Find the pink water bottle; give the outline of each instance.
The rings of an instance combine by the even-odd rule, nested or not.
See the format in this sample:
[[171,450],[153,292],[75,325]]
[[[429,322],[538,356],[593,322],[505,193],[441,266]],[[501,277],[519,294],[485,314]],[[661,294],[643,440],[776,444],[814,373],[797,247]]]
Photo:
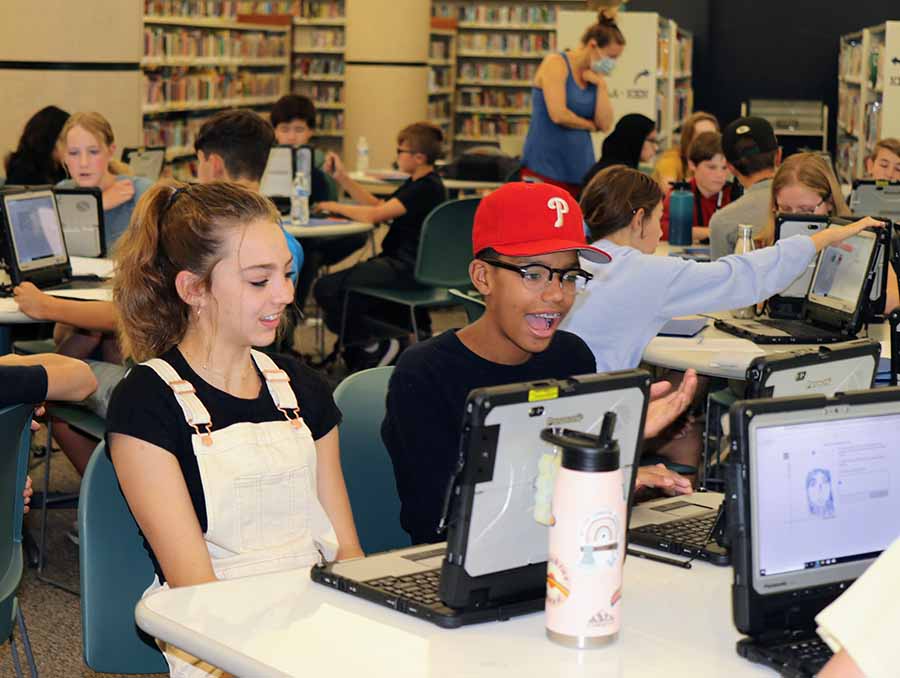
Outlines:
[[615,413],[609,412],[605,415],[599,436],[568,430],[544,429],[540,438],[561,448],[562,458],[555,485],[552,502],[553,521],[549,537],[546,606],[546,632],[551,640],[565,646],[580,649],[606,646],[616,641],[620,627],[622,576],[626,539],[626,497],[623,475],[619,461],[619,446],[613,435],[616,419]]

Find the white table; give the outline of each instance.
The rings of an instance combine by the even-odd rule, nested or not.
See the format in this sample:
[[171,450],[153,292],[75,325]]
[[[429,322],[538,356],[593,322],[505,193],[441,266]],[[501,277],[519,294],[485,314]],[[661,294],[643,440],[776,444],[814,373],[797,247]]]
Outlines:
[[697,562],[691,571],[635,558],[627,558],[623,605],[624,625],[619,642],[612,648],[579,652],[558,646],[545,638],[543,613],[513,619],[447,630],[310,582],[306,569],[165,591],[139,602],[135,618],[140,628],[238,676],[306,676],[325,675],[409,678],[453,678],[487,676],[491,678],[653,676],[692,678],[699,676],[772,676],[771,672],[738,657],[734,648],[739,637],[731,621],[731,570]]
[[[347,221],[337,218],[334,223],[321,223],[317,225],[294,226],[289,219],[283,219],[282,223],[286,231],[291,235],[298,238],[319,238],[336,237],[371,232],[374,228],[373,224],[362,222]],[[324,222],[329,220],[314,220]]]
[[[350,172],[348,176],[374,195],[388,195],[394,192],[400,185],[401,181],[388,181],[362,172]],[[503,186],[503,182],[494,182],[472,181],[443,178],[443,184],[449,193],[491,191]],[[390,170],[382,170],[386,173]]]
[[[691,368],[704,375],[734,379],[743,379],[750,362],[758,356],[806,348],[816,348],[821,345],[790,344],[774,345],[763,345],[729,334],[714,327],[711,318],[709,324],[700,334],[692,338],[656,337],[650,341],[643,354],[643,360],[649,364],[682,371]],[[869,325],[868,336],[865,330],[858,337],[874,339],[882,344],[881,356],[890,356],[890,325],[886,323]],[[720,313],[713,316],[727,317],[729,313]]]

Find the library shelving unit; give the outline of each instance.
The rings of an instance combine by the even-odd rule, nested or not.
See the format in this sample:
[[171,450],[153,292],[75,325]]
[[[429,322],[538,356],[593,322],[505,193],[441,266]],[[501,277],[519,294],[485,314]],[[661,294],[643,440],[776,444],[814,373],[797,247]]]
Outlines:
[[444,134],[446,157],[452,157],[453,135],[454,98],[456,83],[456,52],[457,32],[455,20],[445,19],[432,19],[428,59],[429,72],[428,81],[428,120],[441,128]]
[[[255,14],[238,14],[239,10],[257,3],[237,2],[206,3],[200,2],[174,2],[170,0],[145,0],[143,22],[142,92],[143,144],[167,146],[167,160],[174,165],[173,174],[188,177],[191,168],[180,165],[193,157],[193,141],[204,120],[218,109],[237,107],[264,109],[288,91],[290,72],[290,27],[288,18]],[[219,12],[213,16],[207,10]]]
[[346,17],[344,0],[305,0],[294,5],[292,52],[293,56],[292,89],[294,93],[306,95],[315,102],[317,110],[316,138],[318,144],[339,152],[343,146],[344,124],[345,31]]
[[[693,36],[674,21],[652,12],[620,12],[616,20],[626,39],[627,47],[618,59],[615,69],[607,78],[607,84],[617,120],[627,113],[639,113],[656,120],[660,151],[679,144],[681,124],[693,108],[692,66]],[[558,43],[561,48],[574,47],[585,28],[597,15],[591,11],[562,11],[559,17]],[[602,136],[598,132],[596,145]]]
[[835,162],[839,178],[845,184],[865,175],[865,159],[870,155],[877,140],[888,137],[900,137],[900,21],[889,21],[877,26],[870,27],[842,36],[840,40],[838,80],[837,149]]
[[456,90],[454,113],[454,144],[457,149],[475,144],[497,144],[503,135],[525,136],[530,122],[531,106],[531,89],[534,75],[543,57],[556,49],[556,16],[559,8],[583,5],[583,0],[563,0],[547,1],[523,0],[499,3],[488,0],[433,0],[432,15],[437,18],[457,19]]

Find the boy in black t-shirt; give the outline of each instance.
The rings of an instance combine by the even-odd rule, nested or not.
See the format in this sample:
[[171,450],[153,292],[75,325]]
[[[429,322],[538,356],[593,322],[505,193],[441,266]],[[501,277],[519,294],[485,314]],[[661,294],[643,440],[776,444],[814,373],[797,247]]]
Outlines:
[[[382,253],[378,256],[336,273],[325,276],[316,283],[315,297],[323,312],[325,323],[332,332],[339,333],[346,288],[351,286],[366,285],[394,285],[401,287],[413,284],[413,273],[423,221],[432,210],[446,200],[446,191],[440,178],[434,170],[434,163],[441,153],[443,138],[441,130],[430,123],[420,122],[408,126],[398,133],[397,163],[400,170],[411,175],[396,191],[384,200],[379,199],[350,178],[336,155],[328,154],[324,167],[358,205],[333,202],[319,203],[318,208],[357,221],[375,223],[390,221],[390,229],[382,244]],[[405,324],[406,310],[393,304],[385,304],[353,294],[350,299],[343,341],[349,347],[345,359],[352,370],[390,364],[400,348],[396,340],[372,341],[360,319],[365,315],[385,320],[396,325]],[[420,328],[429,328],[430,322],[426,312],[417,318]]]
[[[589,283],[591,275],[580,268],[578,255],[599,263],[609,262],[609,254],[586,244],[581,209],[568,192],[548,184],[509,183],[483,199],[476,213],[473,232],[474,259],[469,268],[472,283],[483,296],[487,307],[481,318],[457,332],[450,331],[410,347],[401,357],[389,383],[382,437],[391,457],[401,503],[400,522],[415,544],[443,540],[436,530],[450,477],[458,459],[465,400],[470,390],[475,388],[596,372],[592,352],[578,336],[556,329],[574,303],[576,293]],[[667,395],[669,383],[653,384],[644,435],[654,437],[689,405],[696,386],[696,374],[689,370],[680,389]],[[639,469],[638,486],[656,486],[670,493],[690,493],[690,481],[658,465]]]

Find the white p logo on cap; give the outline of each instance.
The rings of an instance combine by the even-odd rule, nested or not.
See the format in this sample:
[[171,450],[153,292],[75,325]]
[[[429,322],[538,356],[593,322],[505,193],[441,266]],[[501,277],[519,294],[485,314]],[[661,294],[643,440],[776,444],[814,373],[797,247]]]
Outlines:
[[558,228],[562,228],[564,221],[563,216],[569,212],[569,207],[565,199],[558,197],[551,197],[547,204],[548,208],[556,211],[557,217],[553,227]]

